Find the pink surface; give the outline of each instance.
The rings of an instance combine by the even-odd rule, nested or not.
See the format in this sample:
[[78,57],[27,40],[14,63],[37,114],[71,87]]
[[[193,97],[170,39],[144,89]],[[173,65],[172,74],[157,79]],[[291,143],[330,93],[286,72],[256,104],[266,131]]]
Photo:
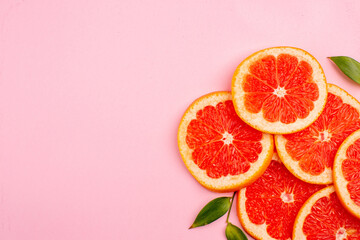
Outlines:
[[[203,228],[188,230],[197,213],[205,203],[216,197],[232,195],[213,193],[201,187],[186,170],[178,152],[176,136],[180,119],[187,106],[199,96],[217,90],[230,90],[232,74],[239,63],[252,52],[271,46],[288,45],[302,48],[313,54],[323,66],[328,82],[337,84],[360,100],[360,87],[344,77],[326,57],[338,55],[347,55],[360,60],[360,4],[358,0],[336,1],[274,1],[252,1],[221,1],[215,0],[185,1],[111,0],[106,1],[84,0],[1,0],[0,6],[0,239],[8,240],[121,239],[224,239],[225,218]],[[236,225],[240,225],[234,208],[230,220]]]

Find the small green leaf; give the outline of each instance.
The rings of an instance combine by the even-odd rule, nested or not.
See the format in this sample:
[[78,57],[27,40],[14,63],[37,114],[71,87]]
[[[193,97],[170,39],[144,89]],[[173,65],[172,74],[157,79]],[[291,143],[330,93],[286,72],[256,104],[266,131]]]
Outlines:
[[226,228],[225,233],[227,240],[247,240],[247,238],[246,236],[241,229],[234,225],[229,222]]
[[230,206],[230,203],[231,197],[219,197],[209,202],[199,213],[196,218],[194,222],[189,229],[193,228],[206,225],[216,220],[225,214],[228,210]]
[[330,58],[339,68],[342,72],[352,80],[360,84],[360,63],[352,58],[345,56],[333,56],[335,57],[330,57]]

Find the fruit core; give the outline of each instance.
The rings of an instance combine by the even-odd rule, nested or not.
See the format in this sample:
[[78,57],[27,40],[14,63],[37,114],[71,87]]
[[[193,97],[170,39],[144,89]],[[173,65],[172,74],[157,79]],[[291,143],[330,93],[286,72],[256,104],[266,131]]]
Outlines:
[[222,142],[223,140],[224,144],[228,145],[232,143],[233,139],[233,138],[232,134],[231,134],[226,131],[225,131],[223,135]]
[[281,198],[284,203],[290,203],[294,202],[294,197],[292,193],[288,193],[284,192],[281,194]]
[[346,229],[342,227],[340,228],[339,228],[336,234],[336,240],[342,240],[347,238],[347,236]]
[[273,93],[280,98],[282,98],[286,95],[286,91],[284,87],[279,87],[273,90],[275,91]]
[[330,134],[328,130],[324,130],[324,131],[319,133],[319,135],[318,140],[322,142],[329,142],[331,139],[331,135],[332,137],[331,132]]

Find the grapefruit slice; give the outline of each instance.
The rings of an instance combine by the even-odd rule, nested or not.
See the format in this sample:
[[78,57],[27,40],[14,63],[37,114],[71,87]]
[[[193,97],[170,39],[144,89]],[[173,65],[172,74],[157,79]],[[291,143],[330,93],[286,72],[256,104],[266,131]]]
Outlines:
[[284,240],[291,239],[294,221],[299,210],[308,197],[322,188],[322,185],[316,185],[307,183],[300,180],[293,176],[283,165],[280,161],[276,153],[274,153],[272,161],[262,176],[250,185],[240,190],[239,194],[237,207],[239,219],[245,230],[256,239],[275,239]]
[[293,231],[293,240],[317,240],[315,239],[328,240],[332,239],[335,240],[356,240],[360,239],[360,221],[354,217],[344,209],[336,195],[335,190],[333,186],[329,186],[317,192],[307,200],[300,210],[296,218]]
[[337,151],[341,143],[353,132],[360,128],[360,103],[345,91],[335,85],[328,84],[328,96],[326,105],[324,110],[317,120],[307,128],[299,132],[285,135],[276,135],[275,140],[278,153],[285,166],[296,176],[302,180],[310,183],[321,184],[329,184],[333,182],[332,173],[333,162]]
[[187,168],[197,181],[205,187],[212,191],[225,192],[234,191],[256,180],[265,170],[270,163],[274,145],[272,135],[266,134],[252,128],[243,122],[237,115],[233,106],[231,92],[216,92],[205,95],[194,101],[186,111],[181,121],[178,132],[178,144],[181,156]]
[[360,130],[358,130],[352,134],[343,142],[338,151],[335,158],[334,163],[333,171],[334,181],[334,185],[338,196],[341,202],[346,209],[356,217],[360,219]]
[[325,75],[320,65],[315,58],[305,51],[301,49],[290,47],[275,47],[262,50],[253,54],[244,60],[237,68],[234,74],[232,82],[232,91],[235,110],[242,120],[251,126],[263,132],[275,134],[284,134],[291,133],[302,130],[315,121],[323,110],[326,102],[327,92]]

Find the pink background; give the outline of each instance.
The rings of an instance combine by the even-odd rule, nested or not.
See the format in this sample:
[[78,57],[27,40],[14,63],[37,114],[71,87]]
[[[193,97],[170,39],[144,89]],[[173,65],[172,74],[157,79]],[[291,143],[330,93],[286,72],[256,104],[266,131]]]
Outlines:
[[[128,239],[224,239],[225,218],[205,227],[188,230],[197,213],[207,202],[216,197],[232,195],[213,193],[203,188],[193,179],[184,166],[178,152],[176,134],[181,116],[190,103],[199,96],[216,90],[230,90],[233,71],[244,58],[255,51],[271,46],[288,45],[302,48],[313,54],[322,65],[329,82],[338,84],[360,100],[360,87],[343,76],[326,57],[340,55],[346,55],[360,60],[360,0],[336,1],[245,1],[191,0],[173,1],[127,0],[1,0],[0,5],[0,238],[5,240]],[[235,225],[239,225],[234,208],[230,219]]]

